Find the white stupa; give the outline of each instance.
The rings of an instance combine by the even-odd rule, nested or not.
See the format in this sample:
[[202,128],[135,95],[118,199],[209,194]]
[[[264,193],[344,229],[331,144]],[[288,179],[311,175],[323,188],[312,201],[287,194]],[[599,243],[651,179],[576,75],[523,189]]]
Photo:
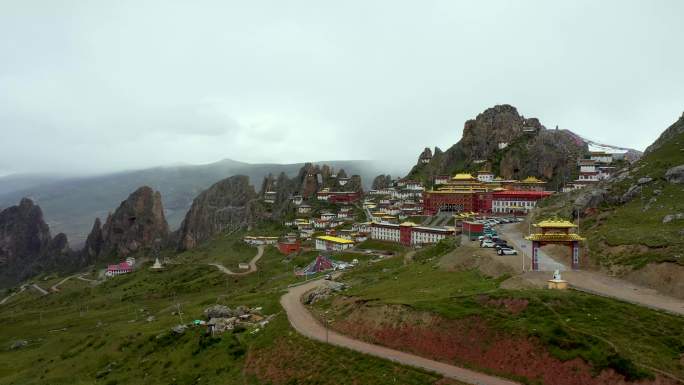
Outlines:
[[153,270],[161,270],[163,269],[163,265],[160,262],[158,258],[156,258],[154,263],[152,267],[150,268]]
[[548,288],[551,289],[564,290],[568,289],[568,283],[565,279],[564,281],[561,277],[561,274],[559,270],[555,270],[554,274],[552,279],[547,281],[548,283]]

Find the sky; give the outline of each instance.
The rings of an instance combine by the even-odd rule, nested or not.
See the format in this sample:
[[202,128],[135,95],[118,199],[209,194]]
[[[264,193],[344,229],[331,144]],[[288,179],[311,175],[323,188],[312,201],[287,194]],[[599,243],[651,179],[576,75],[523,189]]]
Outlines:
[[547,128],[565,128],[599,142],[643,150],[684,111],[684,28],[681,23],[683,0],[599,1],[325,1],[118,1],[0,0],[0,173],[98,173],[163,165],[207,163],[227,158],[243,161],[284,163],[321,160],[374,159],[409,168],[425,146],[447,148],[460,139],[464,122],[495,104],[512,104],[526,117],[538,117]]

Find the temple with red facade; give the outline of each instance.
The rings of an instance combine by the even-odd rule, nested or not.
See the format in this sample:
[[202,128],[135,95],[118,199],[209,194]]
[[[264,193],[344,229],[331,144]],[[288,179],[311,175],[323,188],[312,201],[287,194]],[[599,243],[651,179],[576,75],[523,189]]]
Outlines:
[[440,212],[474,212],[486,214],[497,213],[522,214],[528,212],[536,206],[536,202],[551,195],[551,193],[543,190],[546,183],[534,177],[529,177],[521,181],[513,180],[504,180],[500,178],[478,178],[466,173],[459,173],[454,176],[449,183],[444,184],[423,193],[424,215],[434,215]]

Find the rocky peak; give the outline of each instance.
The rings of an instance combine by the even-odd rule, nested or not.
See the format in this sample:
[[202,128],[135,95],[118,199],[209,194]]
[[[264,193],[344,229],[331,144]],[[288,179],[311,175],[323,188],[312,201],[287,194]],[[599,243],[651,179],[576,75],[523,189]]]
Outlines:
[[109,256],[113,254],[124,256],[136,251],[152,247],[156,244],[165,242],[169,235],[169,229],[164,214],[162,203],[161,194],[149,187],[143,186],[134,191],[126,200],[121,203],[114,213],[109,215],[106,222],[101,228],[101,244],[98,230],[99,220],[94,224],[92,233],[88,236],[92,243],[86,245],[94,250],[98,249],[97,244],[101,245],[96,255],[101,256]]
[[103,248],[103,242],[102,227],[101,223],[100,218],[96,218],[94,222],[93,226],[87,238],[82,254],[85,261],[93,261],[101,252]]
[[69,252],[68,242],[66,236],[60,233],[53,239],[50,234],[49,226],[45,223],[41,208],[28,198],[23,198],[17,206],[12,206],[0,211],[0,286],[10,285],[43,271],[45,267],[55,265],[56,259]]
[[371,188],[375,190],[379,190],[387,188],[391,186],[392,180],[390,175],[379,175],[374,178],[374,179],[372,183],[372,187]]
[[527,119],[520,115],[515,107],[505,104],[492,107],[477,115],[476,119],[472,119],[465,122],[461,144],[464,154],[471,159],[487,159],[495,153],[504,143],[508,144],[528,132],[535,133],[545,129],[543,125],[535,118]]
[[257,194],[249,183],[249,177],[241,175],[236,175],[219,181],[198,195],[195,199],[183,222],[179,231],[179,239],[178,248],[182,250],[191,249],[215,235],[225,231],[231,231],[247,227],[259,220],[261,211]]
[[425,147],[423,151],[419,156],[419,163],[426,163],[430,161],[432,159],[433,155],[433,154],[430,148],[429,147]]

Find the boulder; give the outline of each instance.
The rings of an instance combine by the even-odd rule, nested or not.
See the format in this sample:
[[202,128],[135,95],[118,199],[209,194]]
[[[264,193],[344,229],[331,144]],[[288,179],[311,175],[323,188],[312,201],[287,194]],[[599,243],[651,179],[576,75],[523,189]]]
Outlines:
[[671,168],[667,170],[665,176],[666,180],[670,183],[677,184],[684,184],[684,165],[680,165]]
[[595,208],[605,202],[608,193],[605,189],[599,188],[592,188],[590,189],[586,189],[576,198],[574,202],[574,206],[579,207],[583,211],[590,208]]
[[28,345],[28,341],[26,340],[17,340],[12,343],[10,347],[11,350],[15,350],[20,349]]
[[313,304],[321,300],[327,299],[331,293],[331,289],[327,287],[320,287],[307,293],[304,297],[303,302],[308,305]]
[[346,284],[342,283],[343,282],[330,281],[326,281],[326,284],[328,288],[332,291],[337,292],[344,290],[346,288]]
[[223,305],[218,305],[218,304],[210,307],[204,310],[205,316],[210,319],[215,318],[226,318],[235,316],[236,312],[232,310],[228,307]]
[[643,185],[651,182],[653,179],[647,176],[646,177],[642,177],[637,180],[637,184],[639,185]]
[[684,219],[684,213],[678,213],[676,214],[669,214],[664,217],[663,216],[662,223],[664,224],[669,223],[675,220],[679,220]]
[[177,325],[172,328],[172,332],[176,334],[182,334],[186,331],[187,327],[188,326],[180,324],[178,325]]
[[642,189],[642,187],[638,185],[632,185],[622,196],[620,200],[621,200],[622,203],[626,203],[630,201],[635,197],[641,193]]

